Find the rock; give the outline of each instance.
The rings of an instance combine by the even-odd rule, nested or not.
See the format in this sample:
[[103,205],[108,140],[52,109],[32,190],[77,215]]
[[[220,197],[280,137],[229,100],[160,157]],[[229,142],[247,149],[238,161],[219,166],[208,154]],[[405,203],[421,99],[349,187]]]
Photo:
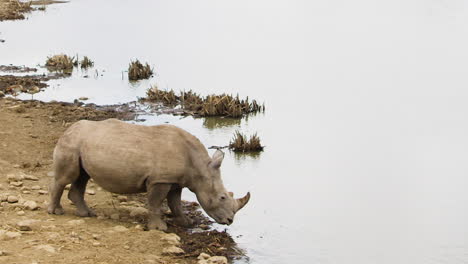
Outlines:
[[117,225],[119,226],[115,226],[113,229],[114,231],[119,232],[124,232],[128,231],[128,228],[124,227],[125,226]]
[[39,179],[40,178],[30,175],[25,175],[24,178],[26,180],[34,181],[38,181]]
[[49,171],[47,174],[48,177],[54,177],[55,173],[53,171]]
[[48,191],[43,190],[39,190],[38,192],[40,195],[44,195],[48,194]]
[[197,258],[199,260],[205,260],[210,258],[211,256],[208,254],[202,252]]
[[127,202],[128,201],[128,197],[126,196],[121,195],[117,196],[118,201],[121,202]]
[[21,192],[24,194],[31,194],[31,192],[26,190]]
[[208,230],[210,227],[208,225],[204,224],[200,224],[199,227],[204,230]]
[[95,195],[96,193],[94,190],[90,189],[91,190],[87,190],[86,193],[89,195]]
[[[199,257],[197,258],[199,259],[197,263],[198,264],[228,264],[228,261],[226,257],[222,256],[215,256],[203,259],[200,259],[200,256],[205,253],[201,253]],[[204,254],[206,255],[208,254]],[[203,256],[205,257],[207,256]]]
[[17,203],[19,201],[18,197],[14,196],[8,196],[7,198],[7,202],[10,203]]
[[138,207],[130,207],[129,209],[131,218],[132,217],[146,217],[148,214],[148,210],[146,208]]
[[81,225],[85,223],[85,221],[81,219],[77,220],[71,220],[66,223],[69,225],[75,225],[73,226]]
[[163,233],[165,234],[161,235],[161,240],[162,240],[167,243],[171,245],[176,246],[180,245],[180,240],[181,240],[179,236],[173,233]]
[[19,181],[14,181],[10,182],[10,185],[14,187],[21,187],[23,184],[23,182]]
[[22,205],[27,209],[33,211],[38,209],[39,207],[35,201],[27,201]]
[[0,202],[6,202],[8,200],[8,196],[6,195],[0,195]]
[[50,245],[37,245],[39,246],[35,246],[34,248],[39,250],[43,250],[48,252],[51,253],[56,253],[56,249]]
[[168,255],[175,255],[184,254],[185,252],[184,250],[176,246],[170,246],[163,249],[163,254]]
[[21,233],[19,232],[12,232],[4,230],[0,230],[0,241],[3,240],[7,240],[16,238],[21,237]]
[[31,190],[39,190],[42,188],[38,185],[35,185],[31,187]]
[[126,246],[125,244],[124,249],[129,250],[130,248],[127,244]]
[[92,244],[94,247],[98,247],[101,246],[101,243],[99,242],[95,242]]
[[17,214],[19,216],[24,216],[25,214],[25,212],[23,211],[18,211]]
[[34,224],[39,221],[30,219],[29,220],[25,220],[21,221],[16,224],[17,228],[21,231],[32,231],[33,227]]
[[0,256],[4,256],[9,255],[4,251],[0,251]]
[[24,176],[20,174],[8,174],[7,177],[7,179],[9,182],[16,181],[16,182],[24,180]]
[[92,238],[95,240],[99,240],[100,238],[101,237],[97,234],[92,234]]
[[114,213],[116,214],[111,214],[110,217],[110,219],[115,220],[119,220],[120,218],[120,217],[119,213]]

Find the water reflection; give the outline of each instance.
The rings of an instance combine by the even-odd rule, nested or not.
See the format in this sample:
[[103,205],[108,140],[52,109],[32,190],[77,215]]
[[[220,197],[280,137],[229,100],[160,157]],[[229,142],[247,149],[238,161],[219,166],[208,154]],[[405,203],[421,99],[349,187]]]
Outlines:
[[235,159],[237,165],[239,165],[243,163],[244,161],[249,160],[259,160],[260,157],[262,152],[236,152],[230,151],[235,154],[233,155]]
[[203,126],[208,129],[211,130],[227,127],[237,126],[238,128],[241,124],[241,120],[243,119],[238,118],[234,118],[210,117],[206,117],[203,122]]

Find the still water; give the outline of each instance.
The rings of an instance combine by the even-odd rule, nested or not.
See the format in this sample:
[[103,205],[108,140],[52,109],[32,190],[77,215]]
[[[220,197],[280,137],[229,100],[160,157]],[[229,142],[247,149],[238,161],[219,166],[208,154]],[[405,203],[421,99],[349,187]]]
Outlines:
[[[0,23],[0,37],[7,42],[0,44],[0,64],[28,65],[44,64],[46,56],[58,53],[86,55],[95,60],[95,68],[86,73],[78,71],[70,78],[51,82],[51,87],[34,97],[43,100],[71,100],[83,96],[100,105],[131,101],[144,94],[150,84],[177,90],[192,89],[203,94],[228,92],[257,99],[266,103],[267,113],[234,122],[223,120],[183,118],[163,115],[143,117],[148,125],[168,122],[184,128],[199,137],[206,146],[227,144],[236,129],[249,133],[258,132],[267,149],[258,156],[237,156],[228,152],[222,166],[225,185],[239,196],[251,190],[252,200],[237,216],[229,231],[250,257],[250,263],[333,263],[340,264],[409,263],[468,263],[468,78],[468,11],[465,0],[328,1],[282,0],[235,1],[203,0],[149,1],[106,1],[74,0],[66,4],[50,6],[45,13],[34,13],[25,21]],[[148,61],[158,74],[150,80],[131,85],[122,75],[132,58]]]

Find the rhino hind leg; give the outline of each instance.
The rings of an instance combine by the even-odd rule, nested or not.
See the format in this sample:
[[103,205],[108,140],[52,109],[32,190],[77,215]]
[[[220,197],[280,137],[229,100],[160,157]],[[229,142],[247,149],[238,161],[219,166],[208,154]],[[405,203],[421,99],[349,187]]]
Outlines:
[[169,208],[170,208],[174,218],[173,217],[173,222],[178,225],[181,226],[185,227],[189,227],[193,225],[193,221],[183,213],[181,201],[181,196],[182,190],[183,189],[178,186],[176,186],[169,192],[167,197]]
[[164,200],[167,196],[171,188],[171,184],[165,184],[159,183],[161,184],[154,184],[147,186],[148,194],[149,215],[148,224],[148,229],[155,229],[163,231],[167,231],[167,226],[166,222],[162,218],[162,214],[161,207]]
[[70,190],[68,194],[68,198],[74,203],[77,209],[76,215],[84,217],[92,217],[96,215],[87,205],[84,199],[85,192],[87,183],[90,177],[82,167],[80,164],[80,172],[79,176],[72,184]]
[[60,203],[61,197],[63,193],[64,189],[66,185],[72,183],[79,175],[79,160],[78,155],[73,154],[68,151],[64,151],[60,148],[56,148],[54,152],[54,178],[52,182],[49,186],[50,196],[50,201],[47,210],[49,214],[55,214],[60,215],[64,213],[64,211]]

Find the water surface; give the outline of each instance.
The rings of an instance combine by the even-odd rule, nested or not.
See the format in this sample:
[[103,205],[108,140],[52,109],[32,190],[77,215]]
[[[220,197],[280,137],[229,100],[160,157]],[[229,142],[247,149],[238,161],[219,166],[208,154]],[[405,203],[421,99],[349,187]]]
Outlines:
[[[167,116],[146,117],[148,125],[168,122],[184,128],[199,137],[206,146],[226,145],[236,128],[248,133],[258,132],[267,149],[258,156],[240,156],[227,152],[222,168],[226,186],[240,196],[251,190],[252,200],[236,217],[235,223],[227,229],[248,253],[251,263],[451,263],[468,263],[468,195],[466,191],[468,168],[467,78],[468,64],[468,11],[464,1],[420,0],[372,1],[368,0],[346,1],[265,0],[249,1],[180,0],[176,1],[107,1],[75,0],[67,4],[50,6],[45,13],[34,13],[25,21],[0,23],[1,37],[7,41],[0,45],[0,63],[31,66],[44,63],[46,56],[61,52],[90,56],[97,66],[88,73],[78,72],[71,78],[52,82],[52,87],[34,97],[43,100],[71,100],[83,96],[100,105],[131,101],[143,95],[150,84],[177,90],[192,89],[202,94],[227,92],[258,99],[266,103],[267,113],[234,122],[228,122]],[[153,79],[130,85],[122,73],[132,58],[150,62],[158,73]],[[92,75],[97,68],[99,77],[81,78],[86,74]],[[185,197],[194,198],[188,191]]]

